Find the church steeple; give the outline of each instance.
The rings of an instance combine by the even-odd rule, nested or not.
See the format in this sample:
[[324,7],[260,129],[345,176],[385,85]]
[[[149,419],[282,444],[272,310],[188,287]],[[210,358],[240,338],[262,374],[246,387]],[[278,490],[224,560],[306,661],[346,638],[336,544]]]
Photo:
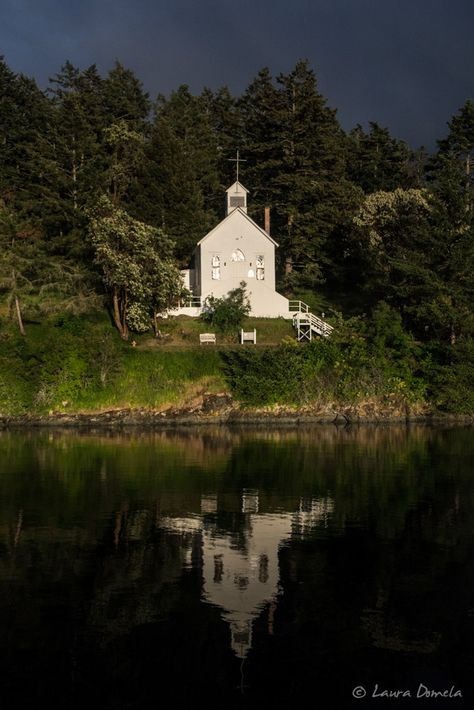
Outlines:
[[248,162],[244,159],[240,158],[239,149],[236,152],[236,158],[231,158],[227,160],[230,162],[235,162],[236,166],[236,181],[226,192],[226,216],[235,209],[240,208],[247,214],[247,197],[248,191],[239,181],[239,164],[242,162]]
[[248,190],[237,180],[233,185],[228,188],[226,192],[226,215],[238,208],[242,209],[247,214],[247,200]]

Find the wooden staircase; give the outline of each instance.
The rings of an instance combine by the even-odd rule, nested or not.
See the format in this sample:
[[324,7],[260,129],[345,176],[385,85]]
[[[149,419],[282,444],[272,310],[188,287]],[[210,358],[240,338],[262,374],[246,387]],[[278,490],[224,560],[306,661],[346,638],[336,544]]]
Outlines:
[[311,342],[313,334],[324,337],[329,337],[333,331],[335,329],[325,321],[311,313],[307,304],[301,301],[289,301],[289,310],[294,311],[293,324],[297,331],[297,337],[298,341],[303,341],[307,340]]

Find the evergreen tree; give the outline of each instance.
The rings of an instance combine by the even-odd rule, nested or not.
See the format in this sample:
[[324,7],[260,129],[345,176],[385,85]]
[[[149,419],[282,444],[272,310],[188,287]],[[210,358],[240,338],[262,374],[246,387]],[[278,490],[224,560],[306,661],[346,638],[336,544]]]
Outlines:
[[4,61],[0,60],[0,197],[6,205],[10,205],[19,218],[34,223],[34,228],[47,231],[59,221],[62,209],[57,188],[59,176],[54,157],[56,147],[53,112],[49,102],[33,81],[21,75],[15,75],[7,66]]
[[452,222],[462,229],[472,221],[474,204],[474,103],[470,99],[448,123],[449,133],[445,139],[438,141],[438,151],[427,168],[428,178],[434,191],[446,206],[450,214]]
[[228,160],[235,156],[236,150],[243,146],[243,130],[241,118],[237,105],[237,101],[230,93],[228,87],[224,86],[214,92],[206,88],[201,95],[203,106],[212,130],[217,153],[216,158],[217,169],[220,183],[219,190],[220,194],[216,196],[211,206],[218,215],[222,210],[222,194],[235,181],[235,166]]
[[6,296],[6,302],[11,316],[16,318],[21,335],[25,335],[24,315],[43,316],[52,313],[66,310],[77,314],[97,307],[100,301],[92,289],[90,275],[76,261],[51,255],[48,251],[41,231],[14,210],[13,206],[0,200],[0,292]]
[[57,165],[61,178],[59,193],[63,207],[64,221],[60,232],[67,235],[68,241],[64,248],[67,249],[73,239],[68,233],[75,229],[75,241],[80,245],[81,241],[80,232],[85,226],[84,209],[93,197],[104,188],[104,176],[106,168],[106,158],[101,145],[101,133],[106,123],[106,114],[102,94],[103,84],[94,64],[83,73],[67,61],[51,82],[53,86],[49,89],[56,112],[56,125],[57,141],[55,153]]
[[[283,162],[279,119],[280,97],[268,68],[263,68],[246,90],[238,103],[238,108],[241,118],[243,138],[240,146],[243,158],[247,161],[242,170],[244,183],[251,193],[249,213],[260,223],[266,206],[276,206],[275,196],[276,178]],[[279,231],[280,224],[275,220],[274,230]],[[234,154],[239,145],[234,146]],[[273,216],[277,221],[277,212]],[[232,153],[227,157],[234,157]]]
[[217,142],[213,130],[209,114],[206,109],[206,102],[200,97],[192,96],[187,86],[183,85],[173,92],[168,100],[161,96],[157,103],[157,119],[166,121],[176,137],[181,141],[184,153],[188,161],[204,201],[204,208],[214,221],[217,216],[212,209],[212,204],[219,191],[219,179],[217,163],[218,157]]
[[143,167],[133,194],[134,213],[138,218],[164,230],[175,243],[175,253],[183,266],[187,265],[196,244],[212,226],[212,222],[204,208],[204,199],[195,175],[193,166],[187,154],[182,140],[177,137],[167,121],[162,119],[157,119],[152,127],[150,139],[146,146]]
[[122,119],[103,130],[104,145],[109,149],[108,191],[115,206],[119,205],[129,193],[132,185],[136,184],[138,175],[144,160],[144,136],[133,129],[131,125]]
[[354,222],[361,228],[361,247],[367,257],[363,278],[366,288],[370,289],[373,301],[386,300],[401,308],[405,316],[422,337],[428,337],[454,344],[459,337],[471,335],[474,331],[474,316],[472,307],[474,294],[474,243],[472,227],[461,232],[452,229],[448,212],[442,202],[424,190],[398,188],[392,192],[377,192],[368,196]]
[[193,97],[186,86],[182,86],[168,98],[161,96],[158,99],[143,171],[133,198],[137,216],[156,226],[164,227],[176,243],[176,254],[183,264],[189,261],[195,245],[216,222],[217,215],[213,207],[220,192],[217,162],[217,143],[206,106],[206,101],[201,97]]
[[138,132],[144,131],[151,108],[150,96],[144,89],[142,83],[135,75],[132,70],[127,69],[117,61],[103,83],[103,89],[104,105],[109,124],[125,121],[132,129]]
[[[315,74],[305,62],[299,62],[289,75],[278,77],[279,91],[279,105],[275,119],[278,126],[278,141],[280,148],[275,168],[274,189],[279,239],[288,264],[286,271],[296,267],[297,281],[313,285],[319,281],[326,262],[325,246],[335,229],[352,209],[355,193],[345,178],[345,137],[337,121],[335,111],[327,107],[325,99],[317,91]],[[289,273],[289,283],[295,282]]]
[[379,191],[391,191],[399,187],[410,187],[413,180],[410,169],[411,155],[409,148],[404,142],[391,137],[388,129],[380,127],[376,122],[370,122],[368,134],[359,125],[349,133],[347,172],[349,179],[368,193]]

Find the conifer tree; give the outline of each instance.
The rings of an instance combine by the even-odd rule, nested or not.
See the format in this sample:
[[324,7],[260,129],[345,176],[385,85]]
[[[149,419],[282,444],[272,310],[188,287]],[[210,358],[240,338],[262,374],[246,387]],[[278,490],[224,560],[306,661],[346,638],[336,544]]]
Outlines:
[[157,227],[164,228],[176,244],[176,254],[183,265],[188,263],[195,245],[216,222],[217,215],[212,206],[216,204],[216,195],[221,197],[219,186],[217,141],[212,128],[210,116],[206,108],[206,101],[201,97],[193,97],[186,86],[182,86],[168,98],[161,96],[158,99],[142,172],[133,196],[134,213],[142,219]]
[[388,130],[380,126],[375,122],[369,122],[369,132],[364,132],[363,128],[359,125],[350,132],[348,145],[347,173],[350,180],[363,189],[365,193],[380,191],[390,191],[400,187],[405,188],[411,186],[412,179],[410,168],[411,153],[407,145],[402,141],[392,138]]
[[[240,145],[242,156],[246,161],[242,169],[243,181],[251,192],[251,199],[249,203],[249,211],[257,222],[261,222],[265,207],[270,206],[276,207],[275,192],[278,172],[283,162],[283,147],[281,143],[279,117],[280,97],[268,68],[263,68],[247,88],[238,102],[238,109],[240,114],[243,133],[243,139]],[[281,225],[277,220],[277,213],[274,212],[274,230],[279,231]]]
[[80,238],[77,233],[84,227],[84,209],[93,197],[103,188],[106,163],[104,152],[101,146],[101,133],[107,120],[102,93],[102,82],[94,65],[82,72],[67,61],[58,73],[51,81],[52,86],[49,90],[56,113],[56,125],[57,141],[55,153],[61,181],[59,186],[61,199],[63,205],[64,223],[61,231],[67,233],[76,228],[78,242]]
[[317,90],[315,75],[306,62],[300,61],[292,72],[278,77],[279,92],[278,109],[274,120],[279,127],[277,135],[280,149],[275,167],[274,189],[278,227],[278,239],[286,256],[287,272],[296,268],[296,281],[290,277],[289,283],[305,281],[311,286],[319,281],[326,261],[325,246],[335,228],[352,209],[354,197],[352,188],[345,178],[345,138],[336,118],[336,112],[328,107],[325,100]]
[[461,229],[470,224],[473,218],[474,200],[474,103],[469,99],[448,124],[449,132],[445,139],[438,141],[438,151],[428,166],[428,178],[434,191],[445,204],[450,214],[453,225],[457,224]]
[[361,229],[362,248],[366,261],[363,277],[366,287],[370,290],[373,302],[383,298],[401,308],[406,318],[422,337],[434,338],[452,344],[460,337],[474,334],[474,315],[472,307],[474,295],[474,243],[472,227],[460,232],[452,229],[448,212],[444,204],[426,190],[397,188],[394,192],[375,192],[367,197],[354,221]]
[[1,59],[0,61],[0,198],[13,209],[20,219],[34,222],[35,229],[51,230],[60,219],[62,208],[58,192],[58,184],[59,176],[55,160],[56,143],[53,111],[48,100],[33,81],[21,75],[15,75]]
[[116,62],[114,67],[103,82],[103,91],[104,105],[109,124],[125,121],[134,130],[140,132],[144,130],[151,108],[149,94],[144,90],[142,82],[136,77],[133,71],[124,67],[120,62]]
[[237,150],[242,148],[244,142],[242,121],[237,105],[237,101],[230,93],[228,87],[224,86],[214,92],[206,88],[201,95],[203,109],[207,116],[213,133],[216,150],[216,163],[220,183],[219,190],[220,194],[215,196],[212,207],[217,214],[222,213],[222,193],[235,181],[235,166],[228,160],[235,156]]
[[157,119],[152,127],[150,139],[146,145],[144,161],[132,198],[134,214],[140,219],[156,227],[162,228],[175,243],[175,253],[182,266],[187,265],[196,244],[213,224],[204,210],[204,199],[195,176],[193,166],[187,154],[182,140],[178,138],[167,121],[162,119]]

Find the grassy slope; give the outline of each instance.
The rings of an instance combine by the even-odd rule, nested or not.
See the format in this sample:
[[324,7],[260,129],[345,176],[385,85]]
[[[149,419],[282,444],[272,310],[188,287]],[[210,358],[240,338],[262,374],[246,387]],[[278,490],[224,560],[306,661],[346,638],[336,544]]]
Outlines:
[[[21,339],[12,323],[0,328],[0,414],[44,413],[51,411],[92,411],[127,407],[164,408],[170,405],[189,406],[205,392],[217,393],[227,389],[222,373],[218,349],[239,347],[237,333],[232,336],[218,336],[219,348],[199,344],[199,333],[209,331],[209,327],[195,319],[183,317],[161,321],[160,328],[164,337],[157,340],[149,335],[135,337],[136,346],[122,342],[103,313],[80,318],[68,317],[43,323],[26,323],[27,337]],[[258,347],[278,344],[284,338],[292,335],[292,327],[288,321],[265,319],[247,319],[244,328],[257,330]]]
[[[344,337],[343,329],[337,331],[342,337],[301,345],[296,343],[291,323],[282,319],[246,319],[244,329],[257,329],[257,346],[248,343],[241,347],[237,332],[231,336],[218,336],[218,345],[199,345],[199,333],[212,330],[197,319],[182,317],[161,321],[161,337],[157,339],[145,334],[123,343],[104,312],[81,317],[65,315],[40,323],[26,322],[27,337],[22,339],[15,326],[4,318],[0,319],[0,415],[39,414],[50,412],[96,412],[113,409],[140,408],[163,410],[170,407],[194,409],[199,407],[205,393],[232,392],[236,399],[250,406],[304,408],[313,411],[344,409],[370,416],[402,416],[408,407],[412,413],[427,411],[425,374],[418,372],[420,363],[410,347],[405,354],[395,347],[381,354],[362,337],[351,331]],[[455,410],[467,414],[474,408],[461,405]]]

